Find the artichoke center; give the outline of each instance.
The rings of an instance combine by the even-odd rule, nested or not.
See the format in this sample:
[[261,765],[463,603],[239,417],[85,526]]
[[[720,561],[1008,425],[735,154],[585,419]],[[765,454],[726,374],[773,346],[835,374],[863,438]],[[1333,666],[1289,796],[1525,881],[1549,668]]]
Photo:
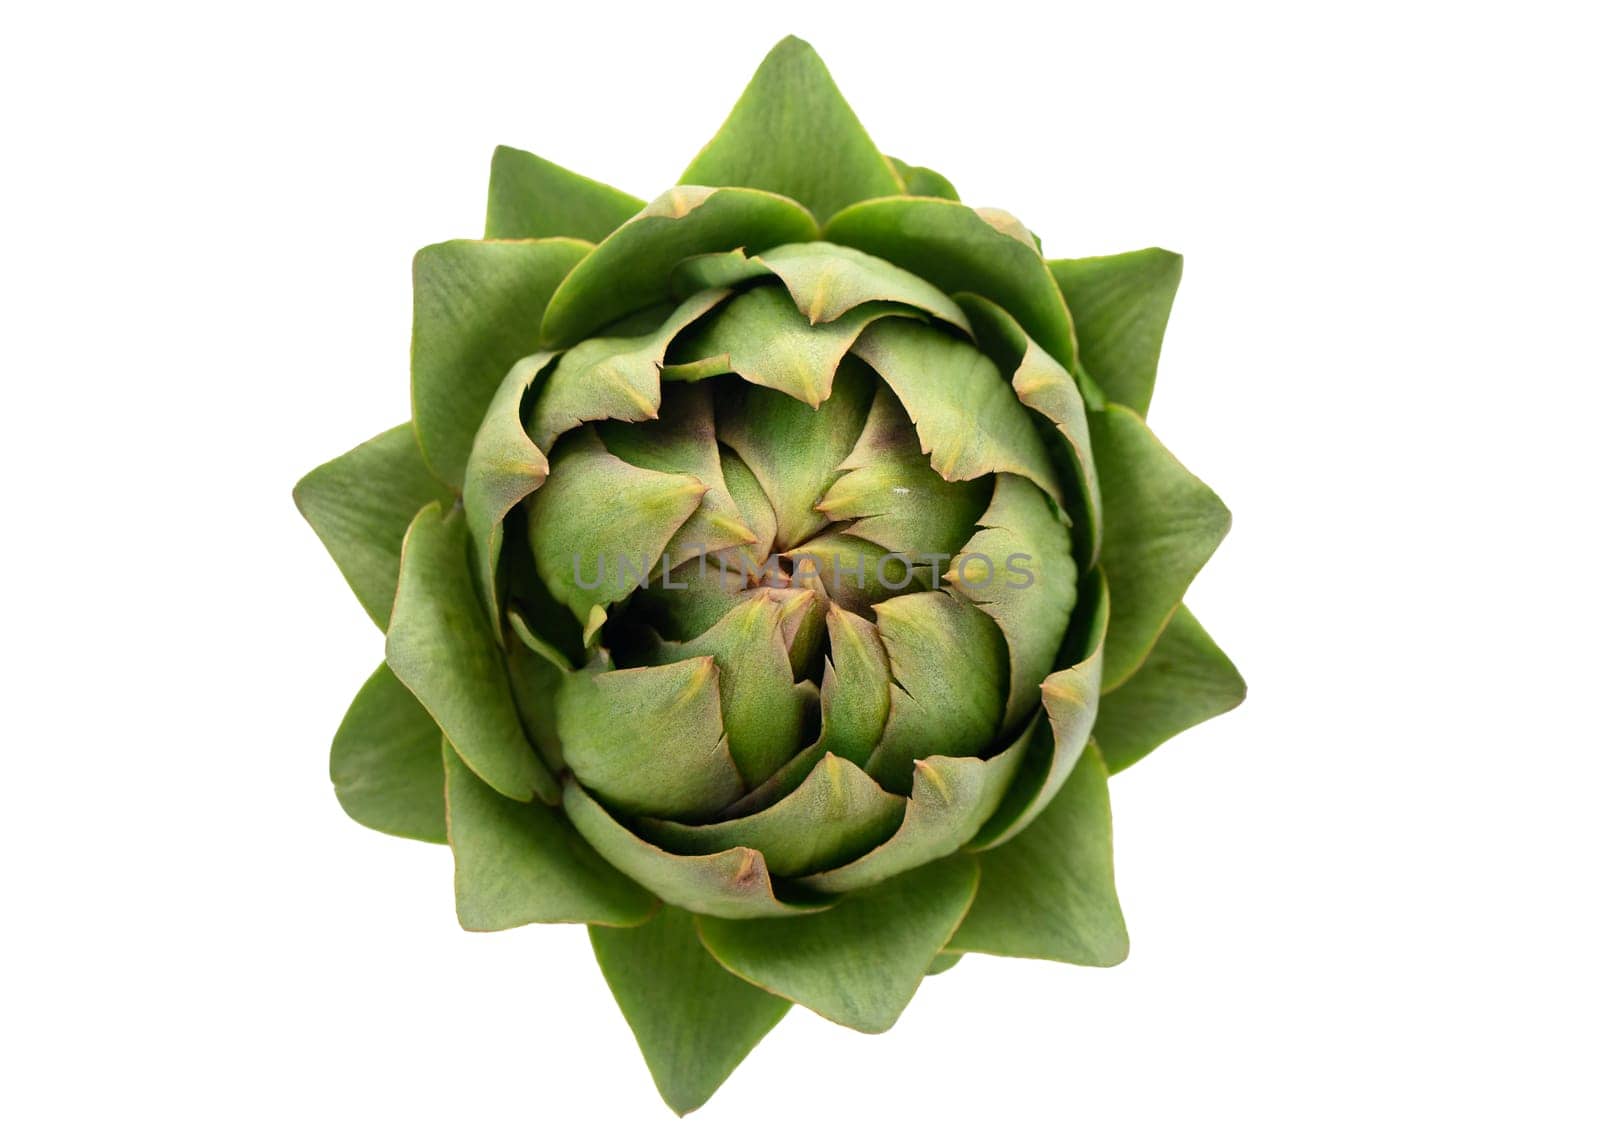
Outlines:
[[[979,347],[962,308],[911,273],[848,249],[812,242],[760,254],[715,253],[684,261],[673,280],[687,284],[677,306],[635,315],[564,353],[537,377],[528,409],[528,436],[549,456],[550,474],[524,506],[533,573],[520,590],[544,608],[564,606],[584,633],[586,671],[642,675],[710,661],[718,681],[694,747],[726,743],[732,776],[706,798],[719,807],[811,769],[828,752],[855,765],[892,792],[907,792],[917,758],[993,754],[1033,712],[1075,598],[1075,579],[1060,481],[1037,428],[1002,369]],[[1018,555],[1051,581],[1031,594],[1002,591],[996,579]],[[706,669],[685,669],[683,696],[703,698]]]

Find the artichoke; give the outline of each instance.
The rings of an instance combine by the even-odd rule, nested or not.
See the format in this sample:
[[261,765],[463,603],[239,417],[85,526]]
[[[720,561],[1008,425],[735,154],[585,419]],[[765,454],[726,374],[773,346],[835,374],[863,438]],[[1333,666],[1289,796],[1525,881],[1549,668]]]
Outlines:
[[789,38],[771,52],[724,125],[672,189],[648,204],[511,148],[493,156],[486,238],[434,244],[416,255],[411,420],[305,476],[295,500],[386,639],[386,660],[359,691],[333,741],[331,773],[340,803],[355,820],[384,832],[452,846],[458,919],[470,931],[541,923],[587,923],[595,954],[665,1100],[680,1113],[702,1104],[793,1002],[862,1032],[887,1030],[925,977],[970,951],[1107,966],[1124,959],[1128,940],[1113,886],[1107,780],[1170,736],[1241,701],[1241,678],[1180,600],[1229,527],[1227,509],[1154,438],[1143,418],[1182,261],[1159,248],[1097,259],[1045,260],[1036,237],[1008,213],[965,206],[941,175],[880,155],[809,46]]

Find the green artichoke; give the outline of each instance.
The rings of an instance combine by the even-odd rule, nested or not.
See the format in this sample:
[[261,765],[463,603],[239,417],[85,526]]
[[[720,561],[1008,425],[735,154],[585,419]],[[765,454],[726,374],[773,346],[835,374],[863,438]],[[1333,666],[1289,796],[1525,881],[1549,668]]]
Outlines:
[[926,976],[971,951],[1105,966],[1124,959],[1128,942],[1112,881],[1107,779],[1174,734],[1240,702],[1243,682],[1180,600],[1229,527],[1227,509],[1156,440],[1143,420],[1181,259],[1158,249],[1093,259],[1045,260],[1032,233],[1007,213],[964,206],[943,176],[880,155],[807,44],[789,38],[771,52],[725,124],[674,187],[649,205],[515,149],[494,154],[486,238],[431,245],[416,256],[411,420],[313,471],[295,489],[298,505],[387,639],[386,660],[359,691],[334,739],[331,773],[340,803],[356,821],[392,834],[451,844],[459,921],[470,930],[581,922],[665,1100],[680,1113],[701,1105],[793,1002],[862,1032],[888,1029]]

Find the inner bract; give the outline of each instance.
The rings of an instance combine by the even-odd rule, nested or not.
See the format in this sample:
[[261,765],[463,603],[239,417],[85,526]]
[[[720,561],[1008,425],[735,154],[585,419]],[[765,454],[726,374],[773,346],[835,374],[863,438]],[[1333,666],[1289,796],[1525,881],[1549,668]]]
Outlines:
[[[529,435],[549,456],[549,478],[524,506],[533,575],[513,589],[569,611],[595,648],[588,666],[563,686],[556,720],[609,713],[650,714],[659,725],[658,775],[585,749],[584,728],[563,728],[563,762],[591,792],[650,839],[682,853],[717,848],[697,833],[764,810],[797,790],[829,755],[864,773],[884,797],[908,793],[915,761],[932,755],[979,756],[997,752],[1039,709],[1038,684],[1052,669],[1077,593],[1064,491],[1037,425],[1002,371],[975,343],[959,306],[907,272],[847,250],[809,244],[766,254],[783,276],[735,253],[690,265],[688,294],[677,304],[642,313],[567,352],[541,376],[524,408]],[[893,832],[904,806],[854,803],[816,820],[837,826],[792,867],[814,871],[858,855]]]

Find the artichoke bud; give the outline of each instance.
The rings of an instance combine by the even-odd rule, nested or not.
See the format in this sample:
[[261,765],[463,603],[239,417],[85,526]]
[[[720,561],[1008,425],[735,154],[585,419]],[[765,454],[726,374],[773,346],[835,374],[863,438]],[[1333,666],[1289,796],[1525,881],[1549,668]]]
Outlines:
[[[1052,671],[1077,599],[1070,510],[1084,511],[1083,486],[1050,459],[1047,422],[1026,407],[1011,384],[1016,366],[988,354],[958,300],[888,260],[845,246],[814,240],[682,258],[666,274],[670,300],[619,316],[544,360],[511,407],[548,459],[548,474],[518,503],[528,554],[499,568],[495,592],[535,588],[555,599],[526,631],[569,640],[604,612],[598,636],[554,682],[565,687],[547,704],[523,704],[526,717],[553,711],[568,774],[622,826],[667,850],[691,843],[701,852],[746,846],[772,858],[773,842],[728,819],[768,812],[837,756],[862,785],[828,819],[839,828],[812,854],[780,853],[774,876],[803,891],[810,876],[846,866],[896,835],[882,815],[903,812],[918,761],[935,755],[990,762],[1041,713],[1040,683]],[[686,220],[718,194],[674,191],[640,216]],[[663,672],[680,674],[669,703],[701,708],[682,721],[646,690],[662,689]],[[614,746],[602,762],[571,755],[603,729]],[[486,421],[473,454],[484,467],[499,426]],[[567,286],[605,287],[574,272],[550,303],[560,313]],[[650,823],[690,818],[701,827],[692,837]],[[989,775],[1008,779],[1021,764],[1015,757]],[[958,815],[967,826],[990,817],[979,810]]]
[[384,433],[304,477],[295,499],[385,637],[385,661],[359,691],[333,743],[337,798],[359,822],[398,835],[451,843],[460,923],[484,931],[537,922],[582,923],[666,1100],[681,1113],[702,1103],[792,1001],[865,1032],[888,1028],[924,978],[968,951],[1113,965],[1128,947],[1111,875],[1106,778],[1183,729],[1238,704],[1244,684],[1181,600],[1228,527],[1228,511],[1153,435],[1143,420],[1181,260],[1165,251],[1047,261],[1033,232],[1007,212],[967,207],[942,175],[880,155],[810,47],[790,38],[770,54],[722,129],[668,191],[649,204],[514,149],[495,152],[486,238],[425,247],[414,260],[411,424]]

